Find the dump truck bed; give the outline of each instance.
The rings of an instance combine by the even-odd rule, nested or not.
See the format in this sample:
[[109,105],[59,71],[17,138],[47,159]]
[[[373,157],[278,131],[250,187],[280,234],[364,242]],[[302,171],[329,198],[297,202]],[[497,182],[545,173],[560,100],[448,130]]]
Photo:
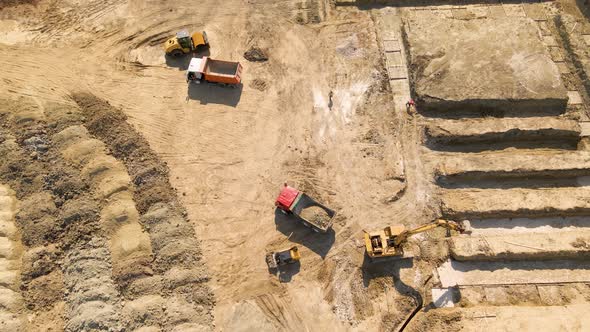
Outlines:
[[216,75],[227,75],[232,76],[236,74],[240,64],[237,62],[231,62],[211,59],[209,58],[207,63],[207,67],[205,69],[205,74]]
[[[333,219],[335,215],[335,211],[319,203],[305,193],[300,193],[296,200],[292,205],[291,210],[295,216],[297,216],[305,224],[320,232],[325,233],[333,225]],[[309,210],[314,212],[309,214],[305,212]],[[324,215],[317,212],[323,210]]]
[[194,74],[197,81],[203,80],[214,83],[233,84],[237,84],[241,83],[241,75],[242,67],[239,62],[235,62],[212,59],[208,57],[204,57],[200,59],[196,58],[191,59],[187,73],[187,80],[190,74]]
[[228,61],[216,60],[210,58],[204,57],[205,63],[204,71],[205,79],[210,82],[224,83],[229,84],[239,84],[241,81],[241,64],[238,62],[232,62]]

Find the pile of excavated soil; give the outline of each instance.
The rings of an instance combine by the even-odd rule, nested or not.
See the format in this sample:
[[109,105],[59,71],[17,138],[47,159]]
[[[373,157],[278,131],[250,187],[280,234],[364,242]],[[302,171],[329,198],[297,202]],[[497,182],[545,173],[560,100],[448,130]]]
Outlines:
[[[154,258],[150,265],[155,275],[137,279],[126,286],[125,293],[133,299],[129,304],[125,305],[123,319],[129,321],[125,324],[132,328],[144,326],[161,326],[166,328],[203,329],[212,324],[213,294],[207,283],[209,278],[201,260],[202,255],[195,232],[186,217],[186,213],[168,179],[168,167],[150,148],[147,142],[126,120],[126,116],[106,102],[89,94],[80,93],[73,96],[85,116],[85,126],[92,135],[104,142],[114,157],[123,163],[134,187],[133,200],[140,215],[139,222],[149,235]],[[168,308],[166,313],[157,311],[164,306]],[[165,297],[154,294],[167,294]]]
[[121,112],[113,108],[110,104],[91,95],[81,93],[73,96],[85,116],[85,125],[91,134],[97,137],[107,145],[115,158],[124,162],[133,183],[137,188],[134,193],[134,198],[138,211],[143,214],[154,204],[161,202],[173,202],[182,211],[182,207],[178,206],[176,193],[168,181],[168,168],[151,149],[145,140],[131,125],[126,122],[127,117]]
[[[209,279],[201,261],[201,253],[194,231],[185,218],[185,213],[168,181],[168,169],[150,149],[145,140],[130,127],[115,109],[106,108],[106,112],[93,112],[93,116],[83,117],[79,108],[49,103],[41,107],[27,98],[16,101],[5,101],[0,113],[0,151],[4,157],[0,161],[0,183],[10,185],[20,203],[13,220],[22,235],[23,253],[19,292],[24,304],[23,314],[32,317],[25,325],[25,330],[38,330],[45,326],[58,330],[91,330],[118,331],[124,329],[155,328],[163,330],[211,330],[213,297],[207,283]],[[82,125],[84,120],[93,133],[109,145],[92,138]],[[116,139],[104,135],[115,131]],[[150,243],[155,248],[152,258]]]
[[407,331],[414,332],[445,331],[457,331],[461,329],[461,325],[462,315],[460,311],[453,309],[440,308],[442,309],[433,310],[426,312],[419,312],[407,326]]
[[243,54],[244,58],[249,61],[254,62],[264,62],[268,60],[268,56],[264,50],[258,47],[252,47]]
[[304,219],[314,224],[319,225],[322,227],[326,226],[330,222],[330,217],[324,209],[320,207],[316,206],[313,206],[306,208],[301,211],[300,216]]

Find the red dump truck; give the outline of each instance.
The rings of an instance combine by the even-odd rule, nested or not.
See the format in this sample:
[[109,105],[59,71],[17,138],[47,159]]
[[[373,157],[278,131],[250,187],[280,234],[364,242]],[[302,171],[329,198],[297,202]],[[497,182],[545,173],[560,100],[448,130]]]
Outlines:
[[285,184],[275,202],[275,205],[284,212],[295,216],[306,226],[317,232],[326,233],[331,227],[333,223],[333,219],[336,213],[334,211],[319,203],[306,194],[296,189]]
[[241,83],[241,77],[242,67],[240,63],[236,62],[217,60],[212,59],[208,57],[201,58],[192,58],[189,65],[186,75],[187,82],[189,83],[193,82],[198,84],[202,82],[208,82],[222,85],[235,86]]

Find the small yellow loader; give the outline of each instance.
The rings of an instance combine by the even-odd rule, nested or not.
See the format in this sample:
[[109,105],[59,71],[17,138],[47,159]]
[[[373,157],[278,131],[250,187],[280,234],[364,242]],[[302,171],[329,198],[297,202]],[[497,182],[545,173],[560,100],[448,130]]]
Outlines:
[[271,252],[266,255],[266,261],[269,269],[273,270],[278,268],[283,265],[297,263],[300,259],[300,254],[296,245],[292,247],[283,251],[275,252]]

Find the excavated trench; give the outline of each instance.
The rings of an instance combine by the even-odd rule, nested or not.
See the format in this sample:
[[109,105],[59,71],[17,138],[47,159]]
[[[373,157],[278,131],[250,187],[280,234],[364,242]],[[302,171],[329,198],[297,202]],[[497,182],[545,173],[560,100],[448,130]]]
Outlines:
[[[452,288],[450,301],[463,307],[508,306],[566,306],[579,301],[587,303],[590,263],[590,186],[590,156],[583,150],[582,131],[576,119],[581,116],[582,105],[567,105],[565,95],[576,96],[570,92],[577,89],[585,100],[587,95],[570,81],[574,73],[563,74],[564,63],[555,64],[553,60],[557,47],[547,50],[546,45],[553,37],[558,44],[563,43],[564,24],[559,16],[546,12],[546,7],[522,5],[524,16],[535,13],[553,17],[561,36],[551,36],[551,31],[541,31],[544,23],[535,19],[510,17],[507,31],[498,26],[506,19],[490,15],[464,20],[458,18],[459,10],[452,9],[452,18],[440,18],[429,10],[410,13],[406,22],[407,44],[412,53],[410,69],[413,95],[424,124],[424,143],[436,164],[434,182],[440,193],[441,211],[444,217],[457,220],[469,219],[472,233],[454,236],[448,239],[450,259],[436,270],[442,290]],[[546,54],[540,69],[553,69],[547,77],[534,76],[530,83],[555,82],[550,87],[560,86],[559,96],[551,88],[530,99],[526,95],[520,99],[504,98],[503,89],[512,88],[511,79],[523,83],[522,76],[508,70],[504,73],[499,69],[507,63],[515,64],[514,51]],[[501,49],[530,32],[530,37],[522,39],[524,47],[514,47],[507,52],[506,60],[486,71],[483,67],[477,78],[470,80],[470,72],[451,64],[478,59],[475,55],[488,47],[501,57]],[[488,32],[490,39],[518,30],[511,40],[499,47],[482,39]],[[454,43],[478,44],[478,48],[464,47],[448,47]],[[455,31],[466,38],[450,38],[442,31]],[[566,58],[568,70],[582,68],[575,58],[572,67]],[[446,309],[436,309],[421,315],[425,320],[429,313],[444,313]],[[474,311],[456,310],[451,312],[473,315]],[[566,37],[566,52],[572,54],[570,46]],[[499,83],[486,89],[497,78]],[[479,96],[498,99],[484,99]]]
[[425,128],[426,143],[429,148],[436,151],[461,152],[478,152],[496,150],[501,150],[509,148],[526,149],[548,149],[575,150],[580,140],[581,129],[577,121],[550,117],[548,118],[519,118],[501,119],[488,118],[472,119],[431,121]]

